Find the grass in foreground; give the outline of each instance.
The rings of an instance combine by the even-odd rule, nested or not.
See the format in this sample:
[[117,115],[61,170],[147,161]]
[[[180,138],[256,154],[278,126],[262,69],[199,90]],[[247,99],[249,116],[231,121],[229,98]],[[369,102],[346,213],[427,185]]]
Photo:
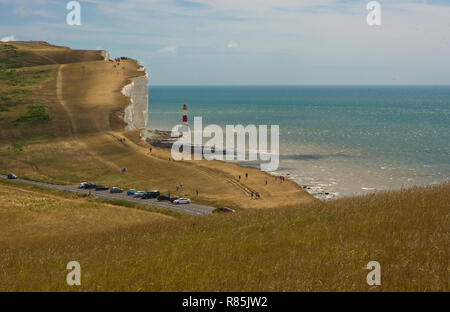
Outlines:
[[[69,291],[75,290],[112,291],[366,291],[449,291],[449,249],[448,244],[450,185],[414,189],[339,200],[327,203],[312,203],[306,206],[258,211],[250,210],[235,214],[219,214],[198,218],[186,218],[168,222],[160,221],[91,234],[55,236],[50,239],[28,238],[18,245],[7,240],[0,243],[3,252],[0,256],[0,290],[46,290]],[[82,286],[74,289],[65,285],[66,265],[71,260],[80,261],[82,269]],[[373,259],[381,263],[382,287],[369,287],[366,283],[366,264]]]
[[[18,241],[40,238],[53,238],[60,235],[70,236],[85,233],[91,233],[120,228],[126,226],[169,219],[171,218],[152,211],[152,206],[146,209],[137,204],[127,207],[120,202],[104,200],[65,192],[43,189],[38,187],[0,181],[0,241]],[[164,212],[162,209],[156,211]]]

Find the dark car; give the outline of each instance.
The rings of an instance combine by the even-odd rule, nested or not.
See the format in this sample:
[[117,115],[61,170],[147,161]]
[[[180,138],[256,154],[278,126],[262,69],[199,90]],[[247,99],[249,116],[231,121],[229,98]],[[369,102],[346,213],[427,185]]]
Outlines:
[[173,201],[179,199],[179,197],[175,196],[174,196],[170,198],[170,202],[174,203],[173,202]]
[[7,176],[8,179],[17,179],[17,176],[13,173],[9,173]]
[[106,186],[100,185],[96,185],[95,190],[98,191],[102,191],[110,189]]
[[89,182],[83,182],[79,184],[78,188],[83,189],[93,189],[97,187],[97,185],[93,183]]
[[157,200],[160,201],[170,201],[170,199],[171,199],[169,195],[161,195],[157,197]]
[[150,192],[145,192],[143,196],[140,198],[145,199],[157,198],[160,194],[160,192],[158,191],[148,191]]
[[118,187],[113,187],[110,189],[110,193],[123,193],[123,189],[122,189]]

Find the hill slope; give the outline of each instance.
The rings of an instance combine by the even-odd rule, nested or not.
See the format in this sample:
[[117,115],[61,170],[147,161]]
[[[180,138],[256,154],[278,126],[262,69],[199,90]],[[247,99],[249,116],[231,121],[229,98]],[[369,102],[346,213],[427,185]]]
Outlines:
[[[130,103],[130,99],[122,95],[121,89],[130,82],[128,78],[146,75],[136,60],[123,60],[119,63],[99,60],[99,51],[75,51],[62,47],[56,47],[40,42],[11,42],[6,46],[14,46],[20,55],[11,59],[18,64],[32,64],[36,66],[4,69],[0,71],[4,78],[0,84],[0,94],[11,99],[0,114],[0,173],[14,172],[22,177],[54,183],[77,184],[82,181],[91,181],[124,188],[159,189],[164,192],[190,197],[199,202],[219,207],[250,208],[276,207],[280,205],[304,203],[315,200],[293,182],[282,183],[267,174],[253,168],[244,168],[234,164],[204,161],[182,162],[171,161],[170,151],[155,148],[149,154],[149,145],[139,139],[139,131],[124,131],[125,125],[123,118],[125,109]],[[251,191],[261,193],[262,201],[251,200]],[[239,181],[238,176],[243,176],[249,172],[249,180]],[[44,65],[49,60],[65,64]],[[128,170],[125,175],[121,171],[125,166]],[[177,192],[176,184],[184,187]],[[266,177],[270,183],[265,184]],[[196,194],[197,189],[199,193],[198,200]]]
[[[110,230],[94,231],[90,234],[76,234],[66,230],[62,224],[49,235],[35,231],[25,239],[18,241],[13,238],[0,240],[0,271],[0,290],[55,291],[352,291],[449,291],[449,248],[448,244],[450,185],[415,189],[307,205],[295,208],[259,211],[251,210],[233,215],[214,215],[197,218],[155,220]],[[82,268],[82,286],[74,288],[68,287],[65,281],[65,266],[70,259],[79,261]],[[365,281],[368,271],[365,267],[369,261],[378,261],[381,265],[381,286],[368,286]],[[4,202],[0,200],[0,211],[12,211]],[[50,212],[40,211],[41,220]],[[61,208],[61,215],[67,214],[64,210],[74,208]],[[11,222],[19,223],[20,219]]]

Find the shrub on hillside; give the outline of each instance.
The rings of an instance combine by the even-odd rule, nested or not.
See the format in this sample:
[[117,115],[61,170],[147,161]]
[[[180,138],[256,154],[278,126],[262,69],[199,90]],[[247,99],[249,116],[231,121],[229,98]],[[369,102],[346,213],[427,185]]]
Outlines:
[[43,105],[39,104],[34,104],[29,106],[28,107],[27,112],[22,116],[15,121],[17,123],[24,123],[28,124],[35,125],[47,122],[50,120],[50,116],[47,107]]

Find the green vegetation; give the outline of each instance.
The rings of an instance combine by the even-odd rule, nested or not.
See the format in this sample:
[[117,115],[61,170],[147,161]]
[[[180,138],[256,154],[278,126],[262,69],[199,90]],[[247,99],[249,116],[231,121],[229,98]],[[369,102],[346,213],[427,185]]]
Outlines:
[[27,112],[15,121],[16,125],[18,123],[22,123],[30,125],[36,125],[47,122],[50,120],[50,116],[47,107],[40,104],[35,104],[28,106],[27,111]]
[[28,89],[22,88],[12,89],[11,91],[0,94],[0,112],[7,112],[11,110],[11,108],[23,103],[27,96],[31,91]]
[[14,68],[18,68],[22,66],[14,59],[16,59],[20,57],[24,57],[28,54],[26,52],[18,51],[16,47],[14,45],[8,44],[0,44],[0,69]]
[[43,82],[51,77],[52,69],[35,69],[27,68],[25,69],[10,69],[0,70],[0,78],[5,85],[14,87],[18,86],[22,87],[31,86]]

